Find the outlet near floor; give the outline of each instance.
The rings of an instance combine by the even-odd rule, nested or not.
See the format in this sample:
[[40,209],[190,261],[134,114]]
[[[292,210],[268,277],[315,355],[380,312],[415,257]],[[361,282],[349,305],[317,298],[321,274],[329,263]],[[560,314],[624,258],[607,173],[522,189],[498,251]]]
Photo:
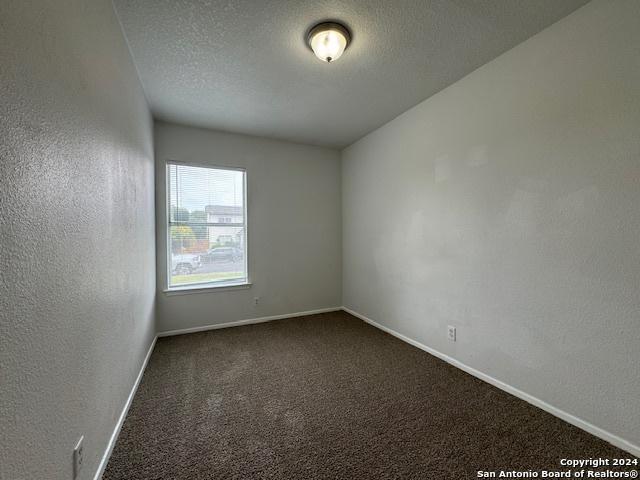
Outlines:
[[74,480],[78,477],[83,464],[84,451],[83,444],[84,436],[81,436],[74,448],[73,454],[73,458],[74,466],[73,464]]
[[447,329],[447,333],[448,337],[449,340],[455,342],[456,340],[456,327],[449,325]]

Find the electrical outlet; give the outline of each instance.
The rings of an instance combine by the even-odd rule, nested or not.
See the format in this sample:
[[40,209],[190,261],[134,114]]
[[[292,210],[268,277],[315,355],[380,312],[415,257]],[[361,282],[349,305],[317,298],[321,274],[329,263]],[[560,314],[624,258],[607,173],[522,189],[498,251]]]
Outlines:
[[447,333],[448,337],[449,340],[455,342],[456,340],[456,327],[449,325],[447,329]]
[[81,436],[73,450],[73,455],[74,469],[73,467],[74,475],[74,480],[78,477],[81,469],[84,462],[84,449],[83,444],[84,436]]
[[254,297],[254,304],[257,305],[259,304],[260,298],[261,297]]

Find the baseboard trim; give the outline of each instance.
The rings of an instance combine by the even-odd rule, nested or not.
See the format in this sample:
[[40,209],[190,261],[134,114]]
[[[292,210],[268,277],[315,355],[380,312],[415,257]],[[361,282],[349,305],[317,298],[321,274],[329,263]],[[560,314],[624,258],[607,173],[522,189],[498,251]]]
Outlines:
[[277,320],[331,312],[343,310],[343,307],[332,307],[326,308],[292,313],[279,315],[261,317],[210,325],[181,329],[160,332],[156,335],[159,337],[163,337],[179,335],[199,332],[218,329],[233,327],[252,324],[262,323]]
[[455,359],[389,328],[349,308],[343,306],[342,310],[391,335],[432,355],[437,357],[458,368],[498,388],[523,400],[609,443],[640,458],[640,446],[635,445],[628,441],[603,429],[558,408],[544,401],[463,363]]
[[113,431],[106,449],[101,460],[93,480],[100,480],[105,470],[125,419],[141,380],[156,343],[157,336],[155,336],[148,350],[132,388],[125,403],[119,418]]

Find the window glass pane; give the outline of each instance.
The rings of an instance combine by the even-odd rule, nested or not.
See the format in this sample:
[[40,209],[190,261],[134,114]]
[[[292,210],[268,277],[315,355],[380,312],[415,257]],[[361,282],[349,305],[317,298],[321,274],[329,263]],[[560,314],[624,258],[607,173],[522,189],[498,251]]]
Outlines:
[[246,240],[244,196],[244,172],[240,171],[176,165],[170,164],[168,170],[170,219],[169,224],[169,287],[199,286],[206,284],[244,283],[247,279],[246,262]]
[[[170,222],[198,221],[223,222],[225,218],[232,217],[232,222],[243,223],[244,201],[244,171],[188,166],[169,164]],[[204,218],[206,213],[208,218]]]

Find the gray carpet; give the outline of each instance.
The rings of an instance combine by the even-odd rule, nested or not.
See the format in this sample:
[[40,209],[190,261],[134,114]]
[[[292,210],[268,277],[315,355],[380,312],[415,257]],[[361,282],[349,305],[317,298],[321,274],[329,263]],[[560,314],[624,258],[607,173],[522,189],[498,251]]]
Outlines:
[[558,468],[559,458],[630,458],[628,454],[345,313],[337,312],[293,319],[159,339],[112,454],[104,479],[172,479],[476,479],[476,470]]

